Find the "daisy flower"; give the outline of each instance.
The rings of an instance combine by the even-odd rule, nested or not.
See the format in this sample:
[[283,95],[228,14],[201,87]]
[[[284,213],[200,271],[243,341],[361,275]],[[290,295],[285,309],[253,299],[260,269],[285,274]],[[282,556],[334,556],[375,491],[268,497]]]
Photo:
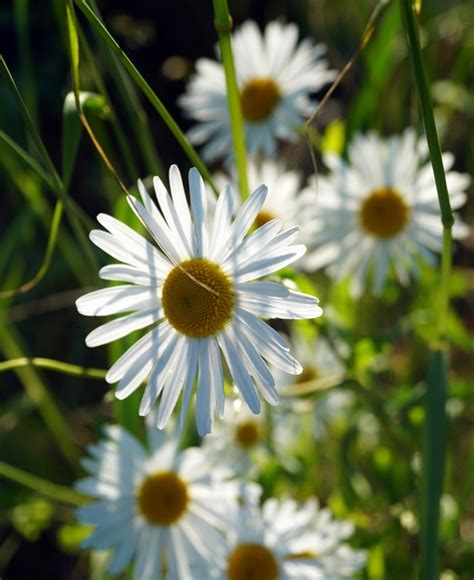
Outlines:
[[197,381],[196,414],[198,432],[202,435],[211,431],[214,410],[223,416],[225,399],[221,350],[234,383],[253,413],[260,413],[260,395],[271,405],[278,405],[279,398],[272,375],[265,361],[290,374],[298,374],[303,370],[279,334],[259,317],[290,319],[313,318],[323,314],[316,298],[290,289],[279,283],[255,280],[290,264],[302,256],[306,249],[304,245],[292,245],[299,232],[297,227],[284,230],[280,221],[272,220],[246,237],[265,201],[268,188],[261,186],[244,202],[233,220],[233,192],[227,186],[218,197],[213,220],[207,218],[207,195],[203,180],[195,168],[189,172],[190,208],[187,202],[181,176],[176,166],[172,166],[169,173],[171,196],[159,178],[153,179],[158,207],[140,181],[138,185],[142,201],[130,196],[127,200],[155,242],[151,243],[124,224],[110,216],[102,214],[97,219],[108,231],[95,230],[89,235],[93,243],[122,263],[105,266],[99,273],[103,279],[129,283],[92,292],[78,299],[76,305],[81,314],[92,316],[132,313],[100,326],[86,337],[87,346],[103,345],[149,325],[154,326],[118,359],[107,373],[106,380],[110,383],[118,382],[116,397],[125,399],[149,377],[138,412],[146,416],[160,397],[156,422],[163,429],[183,390],[182,419],[185,415],[196,377]]
[[77,516],[81,523],[93,525],[94,529],[82,546],[96,550],[110,550],[111,556],[107,570],[112,574],[119,574],[133,559],[135,580],[158,580],[166,569],[170,578],[193,580],[191,566],[199,561],[204,567],[218,557],[218,551],[223,542],[223,533],[228,527],[228,522],[235,520],[240,494],[239,483],[224,481],[225,472],[210,464],[202,449],[194,448],[178,451],[178,440],[176,436],[166,438],[165,432],[149,428],[149,451],[145,450],[141,443],[121,427],[110,426],[105,429],[106,438],[95,445],[89,447],[89,456],[81,462],[91,476],[76,482],[76,489],[97,499],[77,509]]
[[264,413],[257,415],[250,412],[246,406],[242,405],[242,401],[238,399],[228,403],[223,418],[215,423],[213,432],[205,437],[202,444],[203,448],[217,465],[228,465],[234,473],[250,475],[252,466],[252,459],[257,452],[265,454],[265,438],[266,430]]
[[[417,274],[417,257],[433,265],[435,259],[434,252],[439,252],[442,245],[442,226],[434,177],[425,140],[417,138],[414,129],[408,129],[400,136],[395,136],[385,140],[372,133],[356,136],[348,149],[348,162],[335,155],[326,155],[324,159],[330,170],[330,175],[319,177],[317,187],[313,183],[313,193],[315,222],[312,245],[315,250],[307,259],[305,264],[309,269],[328,266],[328,274],[338,279],[353,274],[352,291],[355,296],[361,295],[370,274],[375,295],[382,291],[391,265],[400,284],[408,285],[410,273]],[[454,160],[452,154],[444,153],[443,159],[452,208],[459,208],[466,200],[465,190],[471,181],[468,176],[451,170]],[[454,238],[460,238],[467,234],[467,228],[458,218],[453,229]]]
[[[319,90],[335,77],[335,72],[328,69],[328,64],[324,57],[326,49],[322,44],[315,45],[308,38],[298,44],[298,29],[296,25],[272,22],[267,25],[263,36],[254,21],[246,21],[234,34],[232,38],[234,59],[244,121],[247,147],[250,154],[263,152],[270,157],[276,153],[277,139],[294,140],[297,135],[296,130],[314,110],[315,102],[310,100],[309,95]],[[180,102],[187,115],[199,122],[189,133],[190,140],[197,144],[205,144],[201,152],[206,160],[212,161],[230,154],[232,148],[224,69],[220,63],[207,59],[199,59],[196,64],[196,73],[189,83],[187,93],[180,98]]]
[[[261,226],[273,219],[278,219],[287,227],[298,225],[304,240],[306,231],[311,227],[311,222],[306,223],[309,213],[305,210],[313,200],[314,196],[312,192],[305,191],[304,195],[301,195],[301,176],[298,172],[286,169],[282,163],[271,159],[265,159],[259,162],[255,159],[249,158],[247,164],[247,171],[250,190],[255,190],[262,182],[268,187],[268,194],[265,202],[256,218],[256,225]],[[229,176],[219,172],[215,177],[215,182],[220,186],[224,187],[229,181]],[[232,175],[232,182],[236,183],[237,179]],[[238,198],[235,205],[240,206]]]
[[207,577],[222,580],[245,580],[252,578],[263,580],[337,580],[350,577],[364,565],[366,558],[365,552],[353,549],[343,542],[353,533],[353,525],[349,522],[333,520],[328,509],[319,509],[316,500],[310,500],[301,505],[290,499],[279,500],[269,499],[264,504],[260,513],[255,510],[242,510],[244,515],[236,532],[229,535],[226,557],[221,563],[219,570]]

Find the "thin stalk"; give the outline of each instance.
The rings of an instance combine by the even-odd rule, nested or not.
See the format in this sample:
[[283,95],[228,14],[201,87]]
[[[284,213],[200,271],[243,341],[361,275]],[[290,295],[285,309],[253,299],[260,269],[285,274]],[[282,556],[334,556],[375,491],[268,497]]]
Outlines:
[[86,36],[77,22],[76,24],[81,46],[86,57],[94,79],[94,82],[99,92],[105,99],[110,111],[112,127],[129,175],[130,181],[135,181],[139,175],[138,167],[137,167],[130,144],[121,125],[106,88],[105,83],[99,70],[95,63],[96,60],[93,54],[86,37]]
[[[0,141],[7,145],[13,152],[41,178],[51,191],[58,195],[57,184],[53,182],[48,174],[30,154],[26,151],[23,148],[4,132],[0,130]],[[81,222],[82,222],[84,226],[90,229],[94,228],[96,225],[78,204],[74,199],[70,199],[71,206]]]
[[449,303],[449,279],[451,270],[452,250],[452,227],[454,219],[450,203],[440,146],[434,117],[432,101],[424,68],[413,6],[410,0],[400,0],[401,14],[413,67],[416,86],[435,180],[440,208],[443,227],[443,243],[440,292],[439,297],[438,328],[435,340],[443,340],[446,328]]
[[218,35],[222,61],[225,73],[227,93],[227,98],[235,159],[240,195],[245,200],[250,194],[247,175],[247,153],[245,139],[245,131],[241,105],[240,93],[236,78],[235,66],[233,56],[231,34],[233,23],[228,7],[227,0],[214,0],[214,24]]
[[427,580],[439,580],[439,535],[438,531],[440,514],[440,499],[442,494],[444,474],[446,445],[446,415],[445,411],[448,377],[448,362],[446,353],[443,349],[434,350],[431,354],[427,380],[427,389],[425,395],[425,421],[423,437],[423,478],[421,500],[421,516],[422,520],[421,533],[421,563],[422,579]]
[[192,163],[198,170],[203,178],[208,182],[216,194],[220,193],[214,182],[210,173],[195,149],[188,140],[165,106],[129,58],[123,51],[104,25],[98,18],[93,11],[84,0],[74,0],[76,4],[93,27],[100,35],[114,53],[135,82],[165,123],[177,141]]
[[[75,470],[77,469],[78,451],[73,441],[73,437],[66,419],[34,367],[30,365],[23,368],[14,369],[27,394],[37,407],[44,421],[55,440],[59,449]],[[0,347],[8,359],[24,358],[23,349],[20,336],[13,327],[2,324],[3,328],[0,337]]]
[[[118,58],[110,48],[102,43],[104,50],[108,70],[114,81],[117,86],[117,93],[125,108],[130,119],[130,123],[134,134],[134,138],[139,148],[149,174],[153,175],[157,174],[161,177],[165,177],[165,172],[161,161],[156,149],[151,132],[147,114],[138,98],[133,85],[130,80]],[[90,4],[98,18],[102,21],[101,15],[95,0],[90,0]],[[95,30],[96,36],[101,36]],[[136,172],[134,179],[139,175]]]
[[56,203],[50,230],[46,249],[43,261],[35,275],[27,282],[15,289],[0,291],[0,299],[11,298],[19,294],[25,294],[35,287],[43,278],[47,272],[49,268],[58,236],[59,228],[63,212],[63,206],[62,202],[58,200]]
[[2,477],[26,487],[38,493],[54,500],[78,506],[82,505],[91,500],[88,497],[68,487],[50,482],[4,462],[0,460],[0,477]]
[[55,186],[55,190],[63,204],[75,234],[85,254],[88,258],[94,270],[98,269],[97,261],[91,247],[81,223],[78,218],[76,210],[71,204],[71,200],[66,191],[59,175],[36,128],[32,118],[7,65],[3,57],[0,54],[0,70],[16,98],[17,103],[20,105],[20,110],[26,125],[42,160],[50,174],[53,182]]
[[425,410],[426,416],[424,430],[423,465],[423,485],[421,503],[421,571],[423,580],[437,580],[439,573],[439,525],[440,503],[443,487],[445,456],[445,437],[444,426],[446,422],[445,404],[448,379],[447,346],[444,342],[449,308],[449,291],[452,256],[452,228],[454,217],[451,209],[444,168],[434,117],[430,92],[424,68],[413,4],[410,0],[400,0],[401,14],[413,67],[414,76],[437,190],[443,228],[443,243],[439,300],[437,315],[439,320],[434,339],[434,347],[431,353],[425,400]]
[[84,367],[51,359],[38,357],[19,357],[21,358],[11,359],[0,363],[0,373],[26,367],[32,367],[41,368],[67,375],[93,379],[104,381],[107,371],[103,369],[91,368]]

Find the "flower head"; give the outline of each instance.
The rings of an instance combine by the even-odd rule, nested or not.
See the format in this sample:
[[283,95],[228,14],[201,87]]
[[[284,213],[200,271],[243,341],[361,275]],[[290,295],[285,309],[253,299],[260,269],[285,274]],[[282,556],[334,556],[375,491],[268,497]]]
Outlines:
[[[324,58],[325,48],[322,44],[314,45],[309,39],[298,43],[298,30],[296,25],[270,22],[262,35],[255,22],[247,20],[235,33],[232,38],[234,58],[245,127],[247,147],[250,154],[264,152],[268,157],[276,153],[277,139],[290,140],[295,139],[297,127],[313,112],[315,103],[310,100],[309,95],[319,90],[334,78],[335,72],[327,69],[327,63]],[[209,161],[231,154],[231,137],[227,105],[224,69],[220,64],[208,59],[199,59],[196,64],[196,74],[191,80],[187,94],[181,97],[180,101],[187,114],[200,123],[189,132],[190,139],[197,144],[206,143],[201,153]]]
[[301,505],[290,499],[279,500],[269,499],[264,504],[261,510],[243,510],[240,525],[235,533],[230,533],[225,558],[221,562],[219,571],[208,577],[220,580],[245,580],[252,578],[263,580],[337,580],[349,577],[364,565],[366,557],[365,552],[353,549],[343,542],[352,534],[353,526],[349,522],[333,520],[328,509],[319,509],[316,500],[310,500]]
[[118,574],[134,559],[134,580],[159,579],[164,568],[168,569],[170,578],[192,578],[191,566],[197,562],[206,567],[219,556],[219,549],[223,542],[223,534],[236,516],[240,497],[239,483],[224,480],[226,473],[215,466],[211,469],[206,454],[201,449],[192,448],[179,452],[177,437],[168,437],[153,426],[149,433],[149,452],[137,440],[121,427],[112,426],[105,429],[106,438],[95,445],[89,446],[89,457],[82,461],[90,476],[77,482],[76,489],[97,499],[78,509],[77,516],[81,522],[95,526],[83,546],[99,550],[110,549],[112,553],[108,572]]
[[[391,265],[399,282],[404,285],[409,284],[409,273],[417,273],[417,256],[430,263],[434,261],[434,252],[439,252],[442,244],[442,227],[435,183],[432,168],[428,160],[426,142],[417,138],[413,129],[408,129],[401,135],[384,140],[373,133],[356,136],[349,148],[347,162],[336,155],[326,155],[325,160],[331,174],[318,178],[318,194],[314,188],[314,227],[311,244],[314,251],[305,261],[308,268],[328,266],[328,273],[335,278],[341,278],[353,273],[352,291],[356,296],[362,293],[370,272],[373,279],[373,291],[380,294]],[[444,153],[443,158],[452,208],[459,208],[466,199],[465,191],[470,181],[468,176],[451,170],[454,160],[452,155]],[[453,228],[454,237],[459,238],[466,234],[467,227],[458,219]]]
[[205,185],[196,169],[191,169],[189,176],[191,207],[187,202],[181,176],[175,165],[169,169],[171,196],[158,178],[153,179],[158,207],[139,181],[142,202],[129,195],[128,202],[155,242],[151,243],[124,224],[110,216],[102,214],[97,219],[109,231],[93,230],[89,236],[94,243],[122,263],[106,266],[99,271],[101,278],[128,283],[92,292],[78,299],[76,304],[80,313],[91,316],[103,316],[131,312],[124,317],[108,322],[91,332],[85,340],[89,346],[103,345],[149,325],[154,327],[123,354],[108,371],[106,380],[111,383],[119,382],[115,396],[122,399],[133,393],[148,376],[148,381],[140,406],[140,414],[147,415],[160,397],[156,426],[164,428],[182,390],[184,394],[182,412],[184,416],[197,377],[197,425],[200,435],[210,431],[215,408],[222,417],[225,400],[221,351],[237,388],[253,413],[260,412],[260,395],[273,406],[279,399],[274,380],[265,360],[289,374],[299,374],[303,368],[291,355],[285,341],[259,317],[296,319],[317,317],[323,313],[316,298],[287,288],[281,283],[255,280],[290,264],[305,253],[305,245],[292,245],[298,233],[297,226],[281,232],[282,222],[273,219],[246,237],[265,201],[267,189],[262,185],[244,202],[233,220],[233,192],[227,186],[218,198],[213,219],[208,221]]

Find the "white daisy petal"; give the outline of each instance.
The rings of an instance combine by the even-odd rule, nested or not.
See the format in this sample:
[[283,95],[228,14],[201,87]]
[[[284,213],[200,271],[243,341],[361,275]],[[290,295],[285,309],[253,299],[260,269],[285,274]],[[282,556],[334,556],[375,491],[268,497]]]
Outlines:
[[128,335],[132,332],[146,327],[159,320],[162,316],[162,310],[159,308],[139,311],[133,314],[109,322],[95,329],[87,335],[85,341],[87,346],[92,347],[103,345]]
[[[139,409],[141,415],[151,414],[154,424],[160,429],[165,428],[182,391],[181,424],[185,419],[197,377],[197,426],[200,434],[210,432],[214,415],[224,415],[225,401],[222,356],[226,361],[233,379],[250,409],[257,414],[260,410],[260,396],[271,404],[278,404],[278,395],[268,362],[291,373],[300,372],[301,366],[289,353],[287,345],[270,327],[253,315],[289,319],[318,317],[322,312],[316,299],[274,282],[254,280],[293,262],[305,252],[305,245],[292,245],[298,234],[298,227],[294,226],[282,232],[280,219],[272,219],[246,237],[266,201],[267,187],[259,184],[232,218],[234,196],[231,187],[225,187],[207,215],[207,190],[196,168],[189,172],[190,207],[187,202],[179,170],[174,166],[170,170],[170,194],[160,180],[155,179],[156,204],[140,181],[138,187],[143,203],[132,197],[127,198],[131,207],[151,235],[157,247],[109,216],[101,216],[100,221],[110,232],[96,231],[92,236],[98,245],[123,263],[105,266],[100,272],[102,278],[130,283],[93,292],[77,300],[78,311],[86,315],[130,314],[104,324],[90,333],[86,340],[89,346],[102,345],[151,325],[152,329],[121,355],[106,374],[106,382],[117,383],[116,397],[123,400],[146,382]],[[266,163],[252,171],[253,180],[264,174],[271,183],[285,183],[283,199],[286,203],[297,195],[300,180],[294,173],[282,171],[276,164]]]

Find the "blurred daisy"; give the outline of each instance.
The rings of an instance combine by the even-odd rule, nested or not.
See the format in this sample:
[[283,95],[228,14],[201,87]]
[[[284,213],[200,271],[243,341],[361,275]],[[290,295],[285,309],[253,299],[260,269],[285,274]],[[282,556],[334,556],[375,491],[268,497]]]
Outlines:
[[[297,128],[313,113],[316,104],[308,97],[335,78],[335,72],[328,69],[328,64],[324,57],[325,47],[321,44],[314,45],[308,38],[298,44],[298,29],[296,25],[272,22],[267,25],[263,36],[254,21],[246,21],[235,33],[232,38],[234,59],[244,121],[247,147],[250,154],[262,152],[270,157],[275,154],[278,140],[295,140]],[[221,64],[208,59],[199,59],[196,64],[196,73],[189,84],[187,93],[180,98],[180,103],[188,116],[199,122],[189,133],[190,140],[197,144],[205,144],[201,152],[206,160],[210,161],[230,155],[232,148],[224,69]]]
[[178,167],[172,166],[169,173],[171,197],[159,178],[153,180],[159,209],[140,181],[138,185],[143,204],[131,195],[127,200],[156,243],[152,245],[129,227],[110,216],[102,214],[97,219],[109,231],[93,230],[89,236],[96,245],[122,263],[102,267],[99,274],[104,279],[131,283],[98,290],[82,297],[75,302],[80,313],[91,316],[105,316],[128,312],[133,313],[102,325],[87,336],[86,345],[99,346],[151,325],[155,326],[120,357],[107,373],[106,380],[111,383],[119,382],[115,395],[120,399],[127,398],[149,376],[139,409],[140,415],[147,415],[161,395],[157,416],[157,426],[163,429],[183,389],[182,417],[184,417],[196,377],[197,383],[196,415],[198,432],[202,435],[210,432],[215,408],[220,417],[224,411],[223,368],[220,355],[222,351],[234,383],[253,413],[260,413],[260,394],[269,404],[276,405],[279,400],[273,377],[264,359],[287,373],[299,374],[302,368],[278,333],[259,317],[291,319],[314,318],[323,314],[316,298],[290,289],[279,283],[255,280],[289,265],[305,253],[305,245],[291,245],[298,234],[298,227],[294,227],[281,232],[282,222],[272,220],[246,237],[265,201],[267,189],[262,185],[247,199],[233,220],[233,192],[228,186],[219,195],[213,221],[207,226],[206,191],[203,181],[194,167],[189,174],[191,208],[187,202]]
[[353,549],[343,542],[353,533],[353,524],[343,521],[334,521],[327,509],[319,510],[316,500],[310,500],[300,506],[290,499],[281,500],[269,499],[263,505],[261,514],[254,511],[248,512],[248,517],[244,516],[236,534],[231,534],[225,560],[221,564],[220,570],[207,577],[222,580],[245,580],[249,578],[263,580],[318,580],[327,579],[335,580],[350,577],[364,565],[366,558],[365,552]]
[[202,445],[213,462],[217,465],[227,465],[235,474],[250,474],[253,466],[252,461],[258,453],[265,454],[265,437],[266,431],[264,414],[256,415],[250,412],[246,406],[242,405],[241,400],[228,401],[223,418],[215,423],[213,433],[206,436],[203,441]]
[[[268,194],[265,202],[255,221],[258,227],[273,219],[279,219],[285,227],[298,226],[304,239],[306,229],[306,219],[309,214],[304,211],[314,198],[314,193],[306,191],[304,195],[300,195],[301,189],[301,177],[298,172],[286,169],[283,164],[271,159],[266,159],[260,162],[249,157],[247,165],[248,181],[251,192],[261,184],[265,184],[268,189]],[[219,187],[224,187],[229,181],[229,177],[222,173],[217,173],[214,178]],[[233,175],[231,179],[234,184],[238,181]],[[236,199],[236,206],[240,204],[239,199]]]
[[[330,170],[330,175],[319,177],[317,186],[313,184],[315,227],[311,244],[314,251],[304,263],[310,269],[328,266],[328,274],[338,279],[353,274],[351,290],[355,296],[361,294],[370,275],[374,293],[381,293],[391,265],[399,282],[403,285],[409,284],[409,275],[418,271],[416,258],[420,257],[432,265],[436,261],[433,252],[439,252],[442,245],[442,227],[435,183],[425,140],[417,138],[413,129],[408,129],[401,135],[385,140],[372,133],[355,137],[348,150],[348,162],[335,155],[325,155],[325,162]],[[465,190],[470,182],[469,176],[451,170],[454,160],[452,154],[444,153],[443,158],[452,208],[459,208],[466,200]],[[467,228],[458,218],[453,229],[454,238],[460,238],[467,234]]]
[[106,439],[89,447],[89,457],[83,460],[83,466],[91,475],[75,484],[78,490],[98,500],[77,509],[79,522],[94,526],[94,530],[82,546],[98,550],[111,550],[108,572],[118,575],[133,559],[135,580],[158,580],[166,568],[170,578],[194,579],[191,566],[200,561],[206,566],[216,558],[224,540],[222,534],[228,527],[228,522],[235,520],[240,493],[239,484],[222,480],[225,473],[209,463],[206,454],[198,448],[191,448],[179,453],[177,437],[167,438],[153,426],[149,433],[149,452],[132,436],[119,426],[106,427]]

